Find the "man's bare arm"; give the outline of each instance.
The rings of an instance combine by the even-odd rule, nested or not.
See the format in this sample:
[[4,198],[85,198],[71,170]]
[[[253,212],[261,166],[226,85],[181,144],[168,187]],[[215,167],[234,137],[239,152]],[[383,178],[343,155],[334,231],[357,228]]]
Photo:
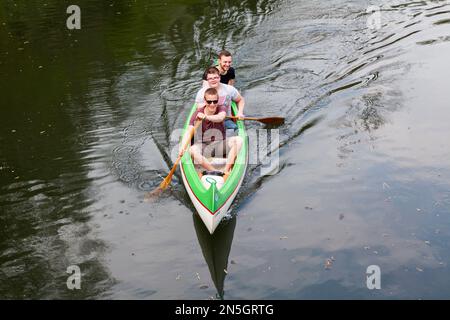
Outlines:
[[237,98],[234,100],[237,104],[238,108],[238,115],[236,116],[242,117],[244,115],[243,110],[244,112],[245,102],[245,101],[243,97],[239,94]]
[[224,120],[226,116],[226,112],[220,112],[219,114],[215,115],[208,115],[206,116],[206,120],[217,123],[220,122],[224,121]]

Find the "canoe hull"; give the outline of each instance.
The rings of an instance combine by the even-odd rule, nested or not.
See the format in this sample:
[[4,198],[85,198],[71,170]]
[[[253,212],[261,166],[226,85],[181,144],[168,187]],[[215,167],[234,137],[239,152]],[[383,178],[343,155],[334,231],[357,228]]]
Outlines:
[[[248,163],[248,138],[243,121],[237,121],[238,131],[238,135],[243,139],[242,147],[238,154],[233,167],[226,181],[223,185],[210,184],[208,188],[202,183],[198,173],[189,152],[185,153],[182,158],[180,167],[182,175],[182,179],[189,196],[203,222],[211,234],[212,234],[227,213],[241,186],[243,181]],[[237,106],[233,102],[232,109],[234,114],[237,114]],[[194,105],[188,118],[188,120],[194,112],[197,107]],[[189,128],[189,121],[186,121],[184,133]]]
[[220,209],[213,213],[207,208],[203,204],[196,196],[190,186],[188,182],[184,171],[181,165],[181,169],[183,181],[189,196],[200,217],[208,230],[212,235],[215,230],[222,220],[226,215],[238,192],[243,181],[245,174],[242,175],[238,184],[236,188],[227,201],[223,205]]

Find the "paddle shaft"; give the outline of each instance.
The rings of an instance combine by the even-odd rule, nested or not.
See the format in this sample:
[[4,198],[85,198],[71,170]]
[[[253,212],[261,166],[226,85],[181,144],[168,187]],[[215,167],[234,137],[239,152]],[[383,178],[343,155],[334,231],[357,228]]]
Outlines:
[[170,183],[173,175],[181,159],[186,151],[187,148],[191,140],[199,126],[201,125],[202,121],[200,120],[201,121],[197,121],[187,140],[185,142],[182,149],[182,153],[179,155],[167,177],[161,182],[160,187],[160,188],[165,189]]

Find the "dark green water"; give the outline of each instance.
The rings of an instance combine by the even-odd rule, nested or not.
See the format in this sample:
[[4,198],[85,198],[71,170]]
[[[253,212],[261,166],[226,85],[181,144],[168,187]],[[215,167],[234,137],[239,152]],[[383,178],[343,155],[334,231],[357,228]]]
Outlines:
[[[450,146],[448,73],[450,69],[450,3],[446,1],[380,1],[380,28],[368,28],[367,1],[181,1],[77,1],[82,13],[81,30],[66,29],[67,4],[60,1],[31,2],[3,0],[0,9],[0,298],[37,299],[203,299],[222,297],[226,299],[389,299],[450,298]],[[246,99],[246,114],[254,116],[284,116],[288,122],[280,128],[279,169],[272,175],[261,176],[262,166],[251,165],[229,218],[211,237],[198,219],[181,181],[175,176],[172,188],[155,203],[144,202],[144,194],[158,185],[171,166],[172,131],[181,128],[199,87],[202,71],[222,47],[234,53],[238,87]],[[366,286],[366,267],[377,264],[381,270],[381,290],[370,290]],[[81,290],[68,290],[66,267],[78,264],[82,273]],[[260,124],[248,122],[248,129],[263,129]]]

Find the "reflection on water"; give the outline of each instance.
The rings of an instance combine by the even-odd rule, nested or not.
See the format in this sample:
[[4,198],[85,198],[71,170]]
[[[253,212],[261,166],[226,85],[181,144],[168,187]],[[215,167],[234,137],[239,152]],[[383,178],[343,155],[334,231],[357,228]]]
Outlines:
[[223,299],[224,295],[224,281],[228,272],[227,269],[229,256],[233,239],[234,232],[236,225],[236,216],[233,217],[224,221],[216,231],[211,235],[205,226],[198,214],[194,213],[193,215],[194,225],[203,255],[208,265],[212,280],[216,288],[217,292],[218,298]]
[[[369,29],[366,1],[286,1],[254,0],[219,3],[203,0],[163,2],[81,0],[82,30],[65,30],[66,5],[54,0],[44,4],[4,1],[0,6],[0,91],[2,95],[0,125],[0,298],[87,298],[206,299],[215,293],[202,283],[211,278],[220,297],[233,298],[449,298],[449,257],[450,168],[448,92],[450,5],[448,1],[380,1],[381,28]],[[261,166],[250,166],[233,208],[233,217],[211,237],[203,233],[194,213],[194,232],[190,218],[194,209],[178,176],[174,178],[171,189],[153,204],[143,203],[143,194],[158,185],[171,166],[172,131],[182,126],[200,84],[199,78],[215,52],[225,47],[233,53],[237,74],[236,84],[246,98],[246,114],[260,117],[283,116],[288,121],[280,129],[280,171],[274,176],[260,176]],[[368,291],[364,284],[366,266],[375,264],[382,267],[382,291]],[[66,290],[67,266],[80,265],[84,280],[81,291]],[[324,262],[333,257],[333,267],[324,269]],[[247,123],[248,128],[261,129],[260,123]]]

